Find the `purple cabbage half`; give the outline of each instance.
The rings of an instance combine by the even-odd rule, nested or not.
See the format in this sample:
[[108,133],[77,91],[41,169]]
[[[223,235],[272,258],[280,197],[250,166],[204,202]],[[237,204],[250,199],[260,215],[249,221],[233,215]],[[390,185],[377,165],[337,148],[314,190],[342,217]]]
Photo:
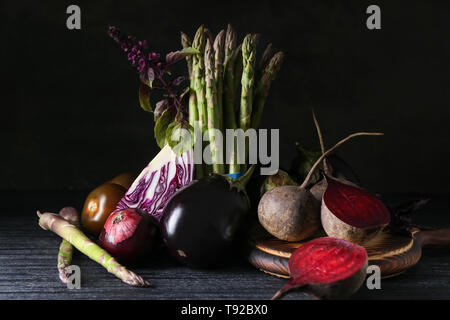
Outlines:
[[169,198],[180,188],[190,183],[193,179],[194,170],[193,153],[191,149],[178,156],[174,153],[170,147],[166,145],[138,176],[124,196],[118,203],[116,210],[122,210],[128,208],[134,208],[141,209],[160,221],[164,207]]

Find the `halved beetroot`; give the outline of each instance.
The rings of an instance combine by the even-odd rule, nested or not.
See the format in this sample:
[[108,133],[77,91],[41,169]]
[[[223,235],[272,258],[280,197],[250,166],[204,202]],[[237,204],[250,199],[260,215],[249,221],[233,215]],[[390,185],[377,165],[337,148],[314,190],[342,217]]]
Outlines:
[[272,299],[278,299],[288,291],[295,289],[300,290],[316,298],[327,299],[345,298],[357,291],[365,280],[368,261],[366,250],[360,246],[344,240],[328,237],[322,237],[310,241],[304,244],[294,251],[289,260],[290,280],[276,293]]
[[329,236],[347,240],[359,244],[366,242],[375,237],[390,221],[390,212],[383,202],[374,195],[360,188],[340,182],[339,180],[326,176],[327,184],[327,188],[322,199],[321,214],[321,219],[324,230]]

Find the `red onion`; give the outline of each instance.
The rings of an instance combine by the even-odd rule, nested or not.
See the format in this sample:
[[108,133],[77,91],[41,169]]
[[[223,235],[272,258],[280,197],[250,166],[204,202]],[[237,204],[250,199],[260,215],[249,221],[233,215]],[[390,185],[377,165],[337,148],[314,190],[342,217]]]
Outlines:
[[123,210],[116,210],[110,215],[106,221],[99,238],[102,247],[121,262],[134,263],[143,259],[146,255],[150,253],[158,240],[158,228],[156,220],[145,212],[138,209],[127,209]]

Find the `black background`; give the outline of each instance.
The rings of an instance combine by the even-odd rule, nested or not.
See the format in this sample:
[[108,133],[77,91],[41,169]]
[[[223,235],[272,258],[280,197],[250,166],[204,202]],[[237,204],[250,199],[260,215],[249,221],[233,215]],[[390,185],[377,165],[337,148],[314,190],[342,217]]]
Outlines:
[[[137,97],[138,79],[122,51],[106,34],[108,25],[114,25],[142,39],[147,39],[152,50],[164,53],[178,49],[180,29],[192,35],[200,24],[204,24],[215,33],[231,22],[242,37],[249,32],[262,34],[262,43],[271,42],[286,53],[284,65],[276,82],[272,88],[263,119],[263,128],[280,128],[281,165],[288,166],[294,154],[294,141],[300,141],[307,145],[316,145],[317,141],[309,108],[314,107],[319,117],[327,145],[333,144],[340,138],[356,130],[384,131],[385,137],[365,137],[355,140],[342,148],[340,154],[354,167],[366,187],[382,192],[449,193],[450,189],[448,165],[450,161],[447,139],[450,133],[448,122],[450,114],[449,101],[450,5],[445,1],[263,1],[183,2],[146,0],[142,1],[48,1],[2,1],[0,5],[0,46],[2,119],[1,123],[0,190],[88,190],[124,171],[139,172],[158,151],[154,138],[152,116],[139,109]],[[369,4],[379,4],[382,14],[382,29],[371,31],[366,28],[366,9]],[[82,14],[82,29],[70,31],[66,27],[66,7],[71,4],[79,4]]]

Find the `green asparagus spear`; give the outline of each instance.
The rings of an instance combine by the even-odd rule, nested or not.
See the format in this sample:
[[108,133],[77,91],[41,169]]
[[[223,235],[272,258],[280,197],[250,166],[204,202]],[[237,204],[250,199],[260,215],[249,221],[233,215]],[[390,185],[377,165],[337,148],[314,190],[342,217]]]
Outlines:
[[194,84],[195,92],[196,90],[197,105],[199,120],[201,124],[202,132],[206,131],[207,118],[206,109],[205,97],[204,76],[204,51],[206,40],[203,26],[200,26],[196,33],[192,46],[196,49],[200,51],[200,54],[193,56],[193,62]]
[[[223,92],[224,93],[223,102],[224,115],[225,119],[224,121],[226,129],[237,129],[235,107],[235,67],[235,62],[240,52],[240,45],[229,55],[225,64],[225,74]],[[237,140],[235,139],[234,149],[233,149],[227,162],[230,166],[229,167],[229,173],[236,173],[240,171],[240,166],[237,162],[237,148],[236,144]]]
[[251,125],[254,129],[259,128],[260,120],[270,87],[272,83],[280,69],[283,61],[284,55],[282,52],[278,52],[271,58],[269,62],[259,80],[255,91],[255,95],[254,108],[251,121]]
[[217,97],[215,76],[215,67],[214,52],[212,44],[209,38],[206,40],[205,55],[204,59],[205,63],[206,96],[207,103],[208,129],[210,143],[210,147],[213,165],[213,172],[223,174],[224,170],[222,152],[222,146],[219,142],[214,129],[218,129],[217,122],[221,115],[218,113],[217,104]]
[[240,115],[240,127],[245,131],[251,127],[251,118],[253,98],[253,94],[255,79],[255,74],[256,50],[254,44],[252,35],[248,34],[244,39],[242,47],[242,53],[243,69],[241,81],[241,92]]
[[[189,55],[186,58],[188,67],[190,82],[190,88],[189,95],[190,93],[189,102],[189,122],[191,126],[194,126],[194,121],[198,120],[198,115],[196,98],[195,91],[195,84],[194,80],[195,80],[193,73],[193,56]],[[181,33],[181,43],[183,48],[191,47],[192,43],[188,35],[182,32]]]
[[253,33],[252,38],[253,44],[255,48],[255,50],[258,45],[261,37],[262,36],[258,33],[254,34]]
[[241,51],[242,45],[240,45],[236,50],[235,55],[236,53],[236,58],[234,64],[233,71],[234,69],[234,85],[233,89],[236,94],[238,94],[241,83],[242,74],[243,70],[243,62],[241,56],[242,55]]
[[260,78],[268,64],[274,53],[272,43],[269,43],[266,48],[261,58],[260,62],[258,66],[258,79]]
[[38,210],[37,214],[39,218],[39,225],[45,230],[50,230],[57,234],[91,259],[102,265],[109,272],[113,274],[127,284],[134,286],[146,287],[151,285],[150,283],[131,271],[127,269],[116,261],[111,255],[89,239],[86,235],[76,227],[58,215],[50,213],[40,213]]
[[[195,77],[193,67],[195,57],[188,55],[186,59],[188,67],[190,81],[189,94],[189,124],[193,127],[195,126],[195,122],[199,120],[197,105],[197,101],[195,87]],[[181,33],[181,43],[183,48],[190,47],[192,43],[188,35],[182,32]],[[203,169],[202,164],[195,164],[195,176],[197,180],[203,177]]]
[[[236,129],[237,127],[235,112],[235,62],[240,51],[240,46],[236,48],[236,35],[230,24],[228,25],[225,42],[224,78],[223,89],[223,103],[224,125],[225,129]],[[238,173],[241,167],[237,164],[236,141],[235,139],[235,147],[227,161],[229,164],[229,173]]]
[[[191,47],[192,43],[191,40],[188,35],[183,32],[180,32],[181,38],[181,43],[183,48],[186,48]],[[190,55],[189,54],[186,58],[187,64],[188,66],[188,70],[190,78],[192,79],[192,58],[194,58]]]
[[223,82],[224,72],[223,68],[224,58],[225,36],[225,31],[221,30],[216,37],[214,42],[215,64],[215,74],[214,74],[216,82],[217,96],[217,113],[220,115],[217,124],[219,130],[223,131]]
[[225,50],[224,63],[224,67],[225,67],[236,47],[236,42],[237,42],[236,38],[236,34],[231,25],[229,24],[228,23],[225,39]]
[[[192,47],[199,50],[199,54],[193,56],[193,64],[192,66],[194,78],[194,88],[196,95],[197,106],[198,116],[198,120],[200,123],[200,128],[202,133],[207,132],[207,110],[205,94],[205,80],[204,57],[204,52],[206,41],[206,37],[204,27],[200,26],[197,31],[193,40]],[[209,174],[213,169],[203,163],[203,174],[205,175]]]
[[[57,266],[59,273],[60,278],[63,283],[67,283],[70,275],[68,271],[68,267],[70,266],[72,261],[72,257],[74,249],[71,243],[63,239],[60,245],[58,256]],[[59,215],[64,219],[72,224],[77,227],[79,227],[79,217],[78,213],[76,209],[72,207],[65,207],[60,210]]]
[[207,28],[205,28],[204,31],[206,38],[206,40],[205,41],[209,39],[210,43],[213,44],[214,42],[214,38],[212,32]]

